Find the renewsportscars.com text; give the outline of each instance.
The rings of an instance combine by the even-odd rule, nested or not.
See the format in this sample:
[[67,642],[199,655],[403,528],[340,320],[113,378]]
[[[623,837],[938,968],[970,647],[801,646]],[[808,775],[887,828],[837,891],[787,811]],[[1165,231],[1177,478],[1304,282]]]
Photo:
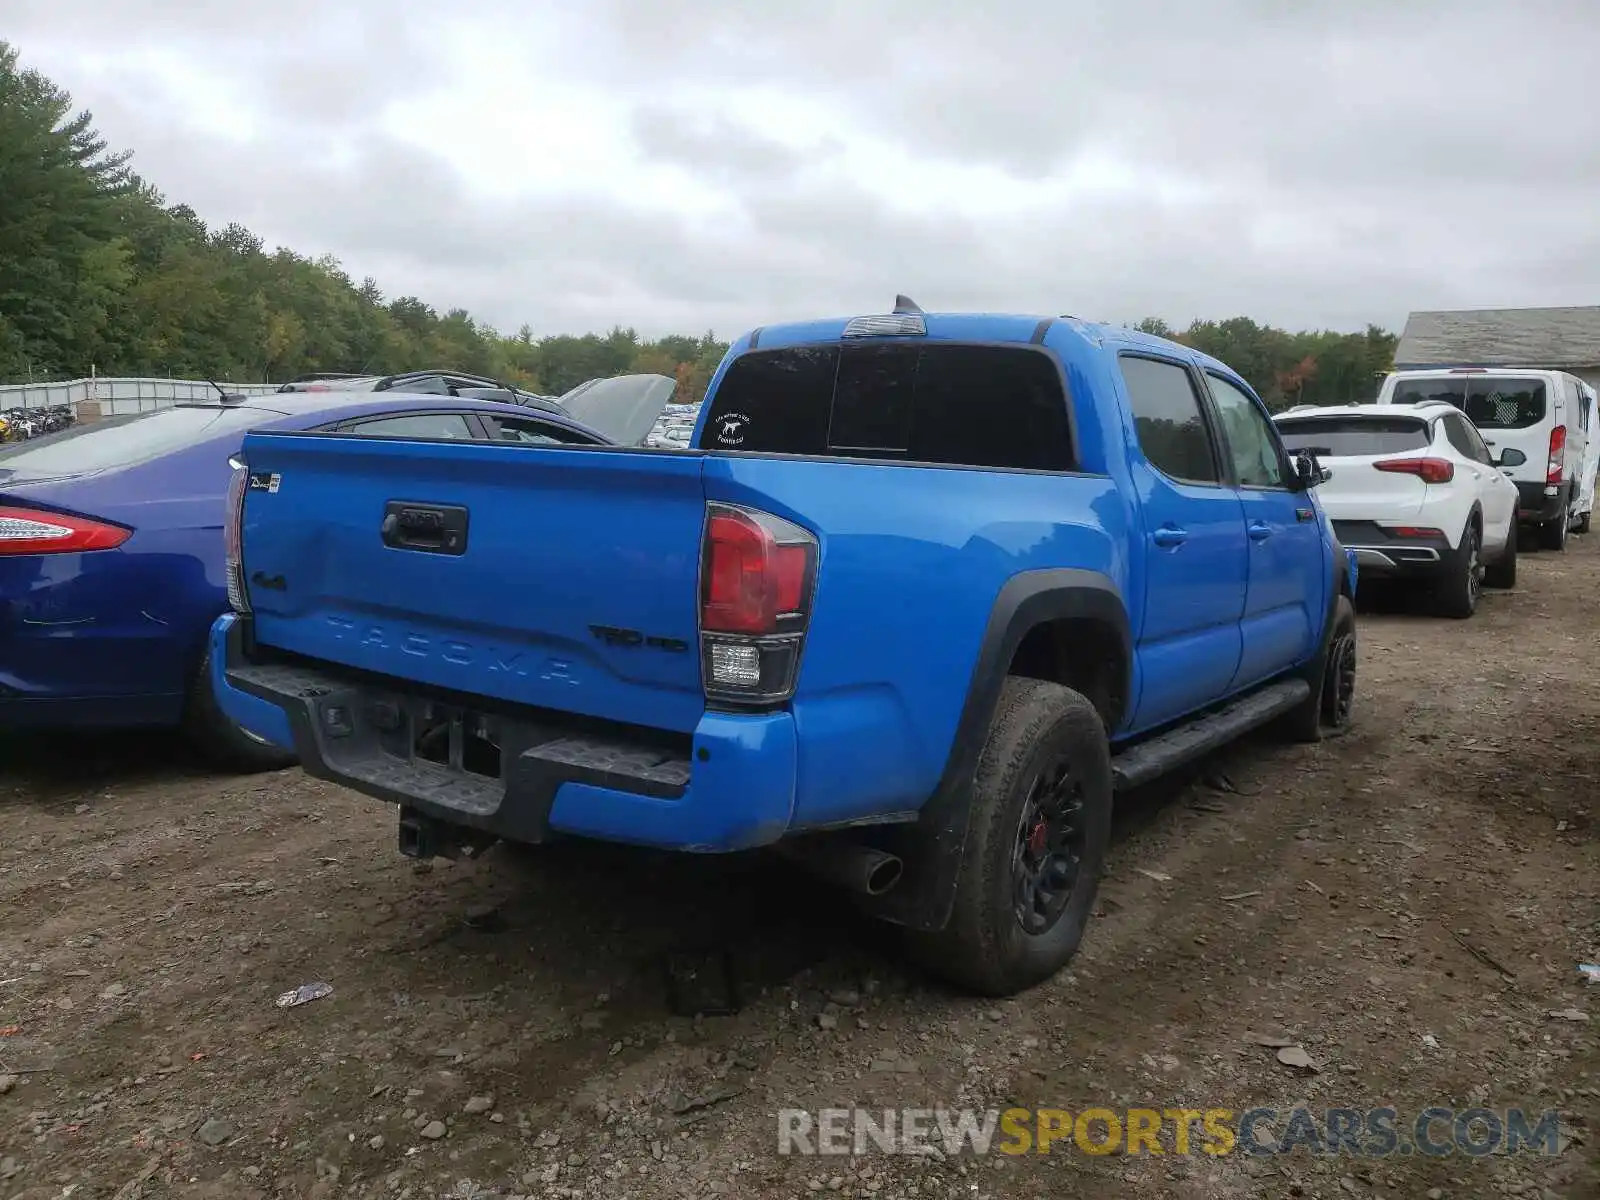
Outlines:
[[1044,1154],[1061,1151],[1098,1155],[1346,1154],[1361,1157],[1515,1154],[1529,1152],[1553,1157],[1561,1148],[1561,1115],[1556,1111],[1426,1108],[1407,1118],[1391,1107],[1313,1109],[1303,1106],[1286,1109],[1167,1108],[1005,1109],[944,1108],[779,1110],[777,1151],[784,1155],[862,1155],[875,1153],[921,1155]]

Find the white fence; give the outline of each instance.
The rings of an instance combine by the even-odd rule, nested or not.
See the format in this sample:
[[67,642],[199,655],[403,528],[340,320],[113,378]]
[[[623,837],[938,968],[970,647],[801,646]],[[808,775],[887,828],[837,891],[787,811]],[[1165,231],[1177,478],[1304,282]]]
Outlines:
[[[178,402],[215,400],[219,392],[210,382],[202,381],[154,378],[101,377],[59,382],[0,385],[0,411],[14,408],[42,409],[60,405],[76,406],[85,402],[98,402],[100,416],[124,415],[166,407]],[[231,393],[257,395],[277,392],[278,384],[246,384],[218,381],[223,389]]]

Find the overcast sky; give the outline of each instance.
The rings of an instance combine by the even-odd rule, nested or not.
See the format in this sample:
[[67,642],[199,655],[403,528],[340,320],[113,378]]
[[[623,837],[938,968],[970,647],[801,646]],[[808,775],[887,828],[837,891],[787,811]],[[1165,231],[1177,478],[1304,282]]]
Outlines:
[[62,84],[171,202],[188,202],[213,227],[239,220],[274,245],[338,257],[353,276],[374,275],[388,296],[412,293],[441,309],[459,305],[508,332],[527,321],[539,335],[631,324],[646,333],[738,330],[783,319],[884,310],[900,290],[930,309],[995,309],[1119,319],[1247,316],[1289,327],[1400,326],[1409,308],[1600,303],[1600,0],[992,0],[798,0],[459,0],[453,6],[415,0],[7,0],[3,33],[31,64]]

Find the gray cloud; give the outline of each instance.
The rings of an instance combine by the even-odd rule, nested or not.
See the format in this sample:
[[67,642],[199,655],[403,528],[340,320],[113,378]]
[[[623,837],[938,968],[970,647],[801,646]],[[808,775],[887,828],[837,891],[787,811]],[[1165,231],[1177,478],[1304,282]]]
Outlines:
[[[1600,53],[1600,10],[1590,1],[1408,0],[1282,5],[1261,0],[975,5],[948,0],[758,6],[739,0],[608,0],[585,7],[477,2],[440,19],[432,6],[362,0],[334,9],[293,0],[263,8],[124,0],[70,6],[13,0],[6,34],[74,93],[152,181],[217,225],[239,219],[273,243],[340,257],[350,271],[443,307],[461,305],[506,329],[527,321],[542,332],[633,324],[648,332],[737,328],[792,317],[871,310],[906,290],[928,307],[1034,310],[1113,318],[1249,315],[1289,326],[1395,325],[1410,307],[1593,302],[1600,253],[1591,211],[1600,180],[1600,116],[1584,66]],[[624,108],[626,148],[640,163],[678,167],[723,199],[703,220],[662,209],[657,198],[578,173],[550,194],[510,196],[444,159],[386,133],[379,120],[390,102],[497,76],[474,68],[471,46],[517,54],[531,78],[583,85]],[[870,136],[915,161],[1001,172],[1018,192],[1107,162],[1140,183],[977,217],[961,195],[882,194],[840,175],[847,145]],[[255,133],[241,143],[207,132],[178,89],[153,94],[142,57],[158,49],[234,81]],[[824,134],[772,126],[751,98],[786,97],[831,111]],[[515,110],[520,88],[508,78],[500,101]]]
[[[668,163],[683,167],[726,184],[759,183],[788,179],[813,156],[765,137],[720,114],[702,115],[661,105],[646,105],[632,113],[632,134],[640,154],[646,161]],[[817,147],[817,154],[827,154],[834,146]]]

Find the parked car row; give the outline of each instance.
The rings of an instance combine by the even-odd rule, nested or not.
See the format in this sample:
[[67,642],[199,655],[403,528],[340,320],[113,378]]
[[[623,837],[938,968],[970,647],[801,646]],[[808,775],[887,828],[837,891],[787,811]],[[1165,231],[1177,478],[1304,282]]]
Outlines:
[[23,441],[65,429],[73,424],[74,418],[70,405],[58,405],[45,408],[12,408],[0,412],[0,443]]
[[1049,977],[1073,957],[1093,908],[1116,797],[1259,727],[1301,743],[1337,738],[1356,715],[1358,579],[1419,583],[1452,616],[1470,616],[1484,586],[1515,582],[1519,525],[1553,551],[1589,522],[1594,394],[1570,375],[1465,369],[1391,376],[1375,404],[1271,413],[1237,372],[1195,349],[1132,330],[1063,318],[928,313],[899,296],[892,312],[759,329],[733,342],[702,405],[668,407],[675,383],[658,375],[592,381],[554,400],[453,371],[298,380],[274,396],[230,397],[67,431],[0,451],[0,725],[183,723],[205,751],[241,770],[289,765],[396,805],[401,852],[420,859],[576,836],[704,853],[767,847],[845,887],[868,913],[905,927],[912,950],[935,972],[979,993],[1011,994]]
[[1342,544],[1356,554],[1365,579],[1424,592],[1442,614],[1465,619],[1476,611],[1483,587],[1510,588],[1516,584],[1519,545],[1561,552],[1570,533],[1590,529],[1600,448],[1595,389],[1565,372],[1447,368],[1393,373],[1384,381],[1375,404],[1293,409],[1275,418],[1287,449],[1316,455],[1326,476],[1317,492]]
[[701,406],[697,404],[668,404],[645,443],[654,447],[684,450],[689,449]]
[[207,629],[228,604],[224,570],[223,518],[233,459],[250,429],[297,430],[367,439],[423,439],[583,445],[640,445],[676,386],[663,375],[626,376],[579,390],[571,409],[518,392],[512,401],[480,398],[487,384],[437,372],[378,387],[378,376],[300,380],[273,395],[233,396],[100,420],[0,448],[0,729],[100,726],[185,726],[203,751],[229,768],[253,770],[287,765],[293,756],[240,729],[218,711],[204,666]]

